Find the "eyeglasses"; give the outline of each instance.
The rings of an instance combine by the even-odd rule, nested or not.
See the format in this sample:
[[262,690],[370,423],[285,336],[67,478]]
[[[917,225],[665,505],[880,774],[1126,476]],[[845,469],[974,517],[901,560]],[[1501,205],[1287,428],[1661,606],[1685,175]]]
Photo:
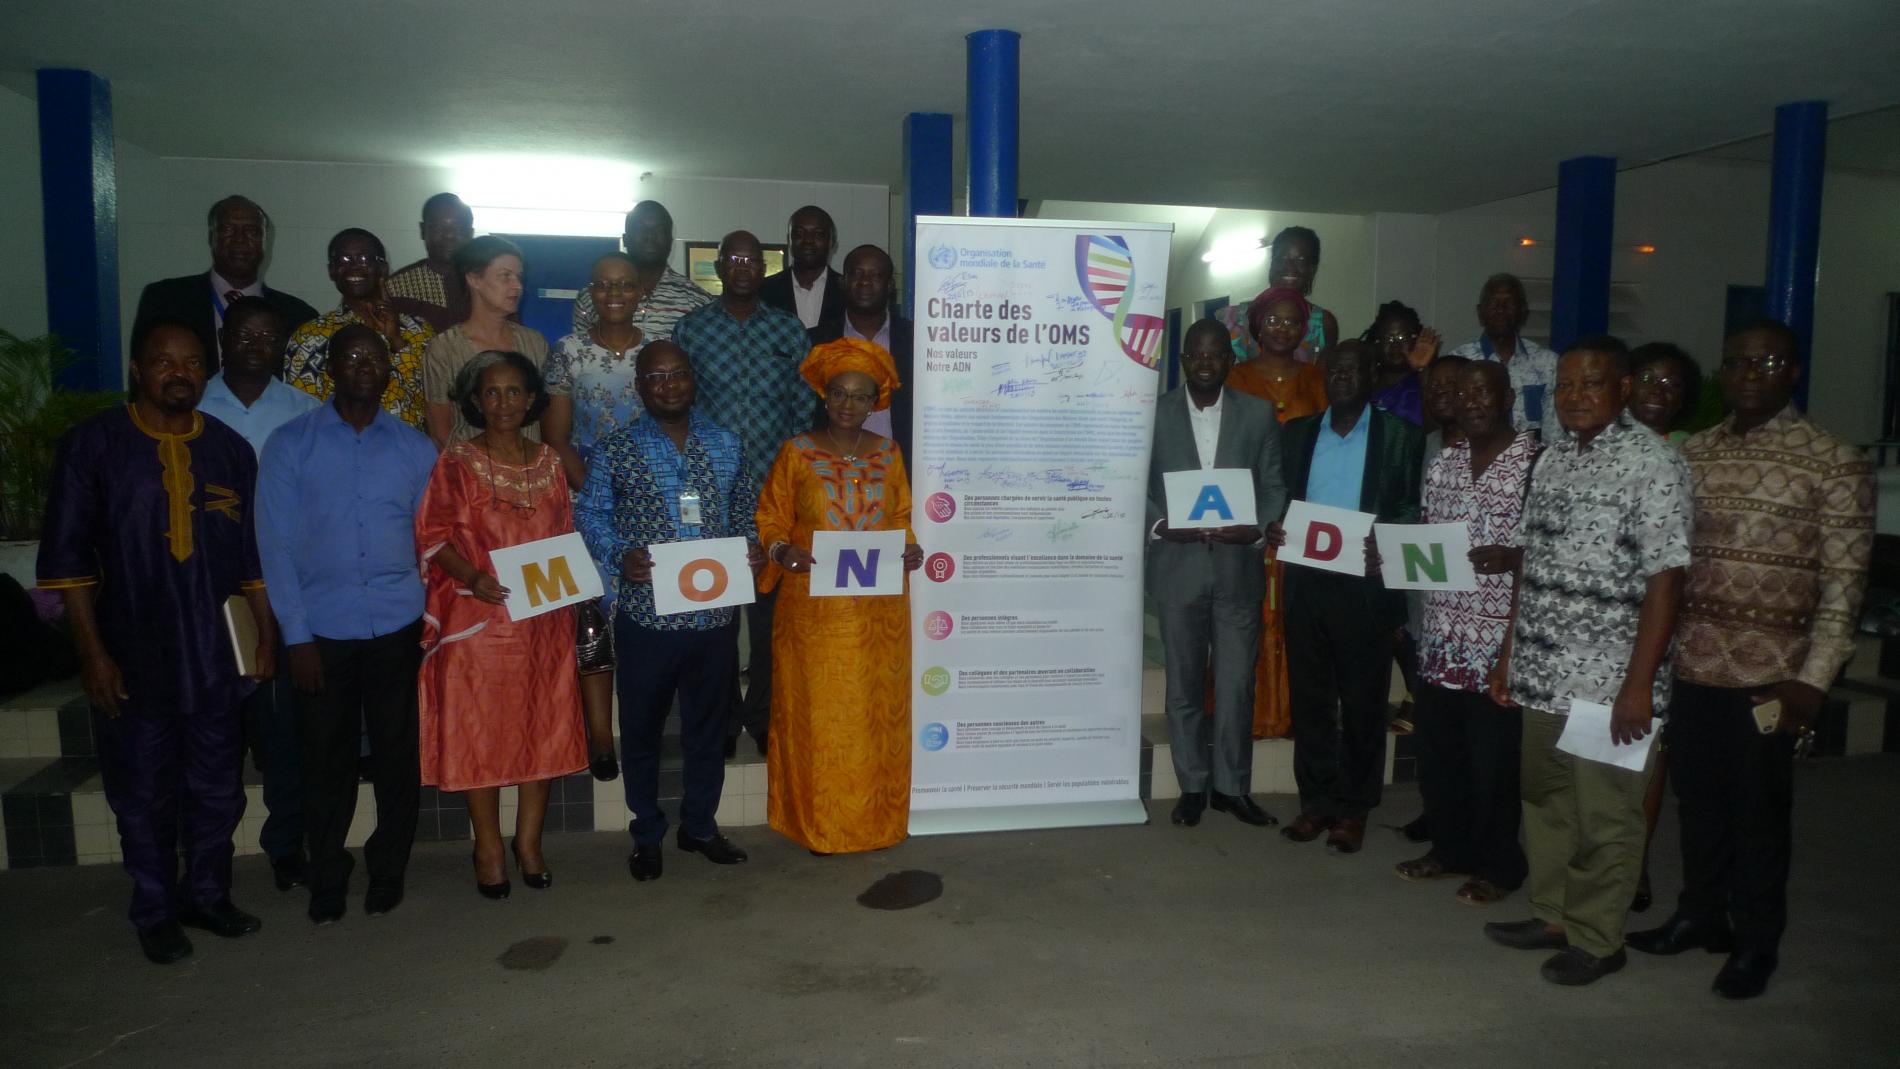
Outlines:
[[231,334],[231,341],[237,346],[247,346],[253,344],[258,344],[274,348],[281,346],[285,337],[279,332],[244,330],[234,330]]
[[867,405],[875,402],[879,395],[875,393],[864,393],[848,391],[840,389],[831,389],[826,392],[827,399],[833,403],[840,404],[848,403],[862,405]]
[[334,266],[344,267],[357,266],[371,266],[387,263],[385,256],[370,254],[345,254],[330,257],[330,263]]
[[370,364],[380,366],[387,366],[392,362],[388,352],[371,350],[366,352],[362,351],[352,351],[335,354],[330,357],[330,363],[337,367],[348,367],[360,364]]
[[1679,379],[1662,372],[1647,369],[1636,375],[1636,381],[1641,384],[1651,386],[1674,387],[1680,387],[1685,384]]
[[609,280],[607,281],[593,281],[589,283],[589,288],[596,293],[631,293],[639,291],[639,283],[635,280]]
[[1412,331],[1399,331],[1385,334],[1380,340],[1384,344],[1388,346],[1394,344],[1410,344],[1418,338],[1420,332]]
[[1738,375],[1744,374],[1751,370],[1765,376],[1778,374],[1793,366],[1794,360],[1790,357],[1780,354],[1768,354],[1757,357],[1725,356],[1720,366],[1724,373]]
[[1283,317],[1272,314],[1268,314],[1262,318],[1262,326],[1300,326],[1303,322],[1300,318]]
[[754,266],[761,263],[762,258],[744,255],[732,254],[722,258],[723,262],[732,267]]
[[640,382],[650,386],[657,386],[676,381],[686,382],[692,380],[693,374],[691,368],[679,368],[674,370],[640,373],[637,377]]

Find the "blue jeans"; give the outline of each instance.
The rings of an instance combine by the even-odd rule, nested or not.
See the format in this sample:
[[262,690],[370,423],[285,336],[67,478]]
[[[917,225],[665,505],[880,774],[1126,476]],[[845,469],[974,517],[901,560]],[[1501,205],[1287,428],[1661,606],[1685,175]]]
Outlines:
[[715,817],[723,787],[725,723],[737,668],[735,623],[705,631],[661,631],[641,626],[618,614],[615,623],[620,729],[626,803],[633,816],[628,829],[636,845],[653,845],[663,841],[668,822],[659,805],[658,782],[663,733],[676,693],[679,699],[683,761],[683,796],[680,807],[680,827],[688,837],[705,840],[718,833]]

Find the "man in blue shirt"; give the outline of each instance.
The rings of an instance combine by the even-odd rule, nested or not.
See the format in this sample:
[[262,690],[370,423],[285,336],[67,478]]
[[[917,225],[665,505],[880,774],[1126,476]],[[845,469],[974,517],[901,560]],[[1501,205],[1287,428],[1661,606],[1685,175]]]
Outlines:
[[341,919],[354,862],[344,846],[356,805],[358,744],[365,726],[371,739],[377,827],[363,848],[369,876],[365,913],[386,913],[401,903],[404,873],[415,834],[419,793],[417,683],[424,593],[417,566],[413,520],[437,457],[430,439],[380,407],[392,372],[387,342],[370,327],[351,323],[333,335],[326,370],[335,387],[331,402],[288,422],[272,436],[263,454],[259,478],[258,544],[273,608],[281,623],[292,679],[299,696],[305,825],[311,853],[309,917],[318,925]]
[[[1326,832],[1328,848],[1342,854],[1356,853],[1362,846],[1366,817],[1381,799],[1387,727],[1386,702],[1394,638],[1405,619],[1404,599],[1382,587],[1371,537],[1367,538],[1364,576],[1289,566],[1286,578],[1286,640],[1296,779],[1301,797],[1301,814],[1281,831],[1290,841],[1307,842]],[[1291,498],[1374,514],[1379,522],[1416,522],[1419,511],[1423,440],[1419,427],[1370,403],[1375,381],[1375,352],[1369,343],[1346,340],[1323,355],[1328,407],[1322,413],[1287,422],[1282,431],[1282,457]],[[1270,544],[1283,545],[1285,531],[1275,524],[1267,531]]]
[[[234,429],[260,457],[267,439],[282,424],[321,405],[320,401],[281,381],[288,328],[279,310],[261,297],[241,297],[228,305],[218,337],[223,354],[223,368],[208,379],[197,409]],[[270,861],[277,889],[287,891],[304,883],[306,866],[295,701],[287,672],[281,671],[246,697],[241,707],[247,745],[261,774],[263,800],[268,814],[259,836],[259,845]],[[278,664],[288,663],[280,648]]]
[[[798,372],[810,346],[804,324],[795,316],[760,301],[764,266],[762,246],[751,232],[735,231],[722,240],[714,267],[723,287],[718,299],[679,320],[673,338],[691,361],[698,379],[698,405],[715,424],[736,434],[742,445],[753,484],[761,485],[782,443],[812,428],[814,412],[810,389]],[[770,718],[770,674],[773,594],[766,594],[748,608],[749,656],[743,702],[734,685],[726,750],[729,755],[742,727],[752,735],[762,755],[766,751]]]
[[746,537],[755,577],[765,560],[755,533],[758,486],[737,435],[717,425],[695,406],[695,370],[680,345],[654,341],[636,357],[637,387],[645,415],[600,442],[575,511],[576,523],[595,559],[618,565],[615,634],[625,790],[634,847],[628,866],[636,882],[662,875],[661,847],[668,822],[657,801],[662,730],[677,692],[680,706],[683,790],[677,846],[720,864],[742,863],[748,856],[719,833],[715,818],[725,776],[722,749],[728,705],[737,671],[735,607],[665,615],[655,613],[649,546],[686,540]]

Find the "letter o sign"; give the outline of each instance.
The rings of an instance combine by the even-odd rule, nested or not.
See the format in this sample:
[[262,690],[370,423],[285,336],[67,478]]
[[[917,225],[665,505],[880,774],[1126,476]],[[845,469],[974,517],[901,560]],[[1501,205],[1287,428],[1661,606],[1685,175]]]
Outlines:
[[680,594],[691,602],[706,602],[719,598],[726,590],[729,582],[727,570],[718,562],[709,558],[701,558],[684,564],[679,574]]

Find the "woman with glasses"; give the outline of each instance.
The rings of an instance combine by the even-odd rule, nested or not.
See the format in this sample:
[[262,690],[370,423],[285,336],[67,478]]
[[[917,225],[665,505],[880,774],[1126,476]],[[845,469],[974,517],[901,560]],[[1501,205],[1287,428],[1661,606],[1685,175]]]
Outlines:
[[[1309,332],[1310,305],[1297,289],[1277,285],[1260,293],[1247,308],[1246,328],[1255,340],[1260,354],[1233,366],[1225,385],[1270,402],[1280,423],[1321,412],[1327,405],[1323,375],[1317,363],[1303,362],[1297,354]],[[1284,570],[1268,547],[1268,576],[1260,651],[1257,658],[1253,737],[1287,737],[1291,729],[1284,633]]]
[[889,352],[874,343],[847,338],[813,348],[800,367],[802,377],[824,398],[826,426],[794,437],[782,446],[759,493],[758,536],[769,561],[759,587],[779,590],[773,623],[772,726],[768,744],[768,820],[773,828],[817,854],[860,852],[891,846],[906,836],[910,787],[910,652],[908,595],[816,597],[810,595],[813,534],[819,531],[904,531],[907,539],[902,564],[907,572],[921,566],[923,553],[911,534],[908,479],[899,450],[890,439],[863,429],[868,414],[886,408],[900,384]]
[[649,339],[633,321],[639,310],[641,289],[634,263],[625,253],[612,252],[594,262],[588,287],[596,317],[591,329],[562,337],[549,355],[544,371],[552,395],[543,423],[543,439],[560,453],[571,488],[584,486],[587,465],[597,443],[611,433],[628,425],[642,410],[636,387],[635,359]]
[[416,539],[426,585],[418,718],[421,781],[444,791],[465,792],[474,841],[476,887],[485,898],[506,898],[510,885],[499,825],[500,787],[519,785],[513,852],[528,887],[545,890],[552,882],[540,843],[552,780],[583,770],[588,764],[577,675],[574,612],[566,607],[516,621],[505,607],[509,590],[496,578],[491,552],[575,531],[569,489],[555,450],[526,435],[548,404],[538,368],[521,353],[487,351],[475,355],[459,372],[452,394],[473,436],[452,441],[435,466],[416,517]]
[[1374,321],[1360,338],[1375,347],[1377,354],[1375,389],[1373,403],[1414,424],[1422,426],[1424,421],[1423,368],[1430,364],[1438,349],[1440,338],[1436,331],[1423,327],[1417,312],[1402,302],[1394,300],[1381,305]]
[[[510,319],[518,310],[524,286],[524,266],[520,249],[506,239],[486,234],[468,242],[455,252],[455,264],[469,291],[470,318],[433,337],[424,354],[423,379],[427,405],[427,431],[440,450],[473,434],[477,429],[465,419],[463,408],[451,395],[461,370],[481,351],[517,352],[538,370],[544,365],[549,350],[543,335]],[[540,441],[540,427],[532,424],[522,431],[531,440]]]
[[[641,414],[636,368],[638,354],[650,340],[633,321],[640,307],[642,290],[635,265],[625,253],[613,252],[600,257],[592,266],[588,289],[595,315],[591,328],[562,337],[549,355],[544,370],[550,398],[542,423],[543,440],[559,455],[570,488],[581,489],[597,444],[614,431],[624,428]],[[597,779],[610,782],[619,772],[612,740],[612,657],[602,656],[581,678],[589,728],[590,770]],[[588,620],[598,628],[596,642],[609,643],[607,624],[614,616],[611,593]],[[596,561],[605,590],[614,591],[618,566]]]

